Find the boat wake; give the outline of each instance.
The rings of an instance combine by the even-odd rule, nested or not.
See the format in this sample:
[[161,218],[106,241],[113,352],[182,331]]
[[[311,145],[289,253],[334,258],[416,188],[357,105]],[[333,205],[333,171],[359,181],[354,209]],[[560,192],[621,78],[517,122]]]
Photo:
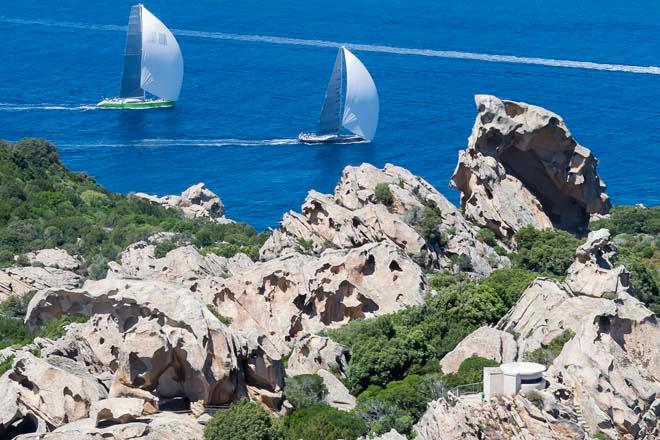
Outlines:
[[11,112],[24,111],[56,111],[54,110],[63,111],[84,111],[95,110],[98,108],[94,105],[73,105],[51,104],[46,103],[34,104],[22,104],[0,103],[0,111],[7,111]]
[[104,142],[91,144],[87,143],[82,144],[76,143],[58,143],[58,146],[65,148],[75,149],[112,148],[127,148],[140,147],[147,148],[170,147],[237,147],[257,147],[300,144],[297,139],[272,139],[254,140],[227,138],[212,139],[144,139],[121,143]]
[[[603,63],[583,61],[521,56],[479,53],[462,51],[407,48],[381,45],[359,44],[346,43],[323,40],[293,38],[274,36],[226,33],[189,30],[173,30],[174,35],[190,37],[276,44],[333,48],[347,46],[354,50],[394,54],[480,61],[487,62],[538,65],[551,67],[568,68],[660,75],[660,66],[645,66]],[[4,17],[0,17],[0,22],[25,25],[35,25],[104,31],[126,31],[126,26],[46,20],[28,20]]]

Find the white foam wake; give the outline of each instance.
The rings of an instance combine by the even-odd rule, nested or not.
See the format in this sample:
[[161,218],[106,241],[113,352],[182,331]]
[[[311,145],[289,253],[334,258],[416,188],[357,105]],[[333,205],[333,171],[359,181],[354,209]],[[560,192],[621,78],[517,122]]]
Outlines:
[[49,111],[55,110],[74,111],[82,111],[95,110],[98,108],[94,105],[71,105],[49,104],[45,103],[39,104],[22,104],[0,103],[0,111],[32,111],[36,110]]
[[228,138],[210,139],[164,139],[156,138],[154,139],[144,139],[121,143],[102,142],[100,143],[57,143],[60,147],[76,149],[110,148],[143,147],[174,147],[178,146],[185,147],[223,147],[228,146],[251,147],[289,145],[299,144],[298,139],[269,139],[257,140]]
[[[324,40],[304,39],[273,36],[239,34],[176,29],[172,32],[178,36],[251,42],[318,47],[338,47],[345,45],[354,50],[394,54],[481,61],[487,62],[537,65],[553,67],[582,69],[660,75],[660,67],[617,64],[523,56],[491,54],[459,51],[410,48],[377,45],[344,43]],[[126,31],[126,26],[96,24],[90,23],[56,21],[46,20],[28,20],[0,17],[0,21],[7,23],[29,25],[36,25],[84,29],[108,31]]]

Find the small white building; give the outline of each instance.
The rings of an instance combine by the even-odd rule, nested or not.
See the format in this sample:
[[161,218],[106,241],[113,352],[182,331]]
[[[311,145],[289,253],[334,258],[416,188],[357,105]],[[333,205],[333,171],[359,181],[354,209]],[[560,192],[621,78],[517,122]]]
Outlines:
[[547,386],[543,374],[546,370],[545,366],[541,364],[529,362],[514,362],[502,364],[498,367],[492,367],[484,368],[483,375],[483,386],[484,398],[487,400],[498,395],[510,396],[531,390],[542,390]]

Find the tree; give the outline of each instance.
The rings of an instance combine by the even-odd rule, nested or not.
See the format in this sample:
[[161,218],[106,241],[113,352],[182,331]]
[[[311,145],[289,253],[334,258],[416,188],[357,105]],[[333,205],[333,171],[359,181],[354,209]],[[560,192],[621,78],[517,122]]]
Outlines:
[[375,188],[374,194],[377,202],[389,207],[393,204],[393,196],[387,183],[378,183]]
[[301,408],[323,402],[326,396],[328,391],[321,377],[315,374],[304,374],[285,378],[285,386],[284,390],[286,399],[296,408]]
[[581,241],[567,232],[551,229],[537,230],[530,226],[526,226],[518,231],[514,237],[518,247],[518,254],[514,258],[514,262],[520,267],[531,271],[559,276],[564,276],[568,268],[572,263],[575,257],[575,252]]
[[[368,428],[365,421],[361,418],[353,413],[339,410],[324,404],[319,404],[308,406],[295,411],[289,416],[284,419],[283,424],[285,430],[288,438],[298,440],[335,440],[339,439],[348,440],[354,440],[368,432]],[[241,440],[245,437],[236,437],[236,440]]]
[[279,440],[283,438],[280,427],[268,413],[267,411],[257,404],[246,399],[233,404],[225,411],[218,411],[211,421],[206,426],[204,432],[204,440]]

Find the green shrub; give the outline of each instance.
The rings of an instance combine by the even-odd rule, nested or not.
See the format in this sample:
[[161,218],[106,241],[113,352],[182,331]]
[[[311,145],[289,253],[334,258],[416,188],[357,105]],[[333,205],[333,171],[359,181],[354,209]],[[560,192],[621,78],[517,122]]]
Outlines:
[[165,240],[157,243],[155,247],[154,254],[156,258],[162,258],[166,256],[170,252],[178,247],[176,243],[170,240]]
[[360,417],[351,412],[345,412],[323,404],[308,406],[295,411],[289,416],[284,419],[283,426],[289,439],[316,440],[335,440],[339,439],[350,440],[354,440],[368,432],[368,428],[364,420]]
[[328,391],[321,377],[315,374],[304,374],[286,378],[284,391],[286,399],[297,409],[317,404],[322,403],[327,395]]
[[494,271],[479,284],[483,287],[488,287],[493,289],[498,296],[504,303],[505,308],[509,309],[516,303],[522,293],[539,274],[525,269],[517,268],[510,269],[499,269]]
[[204,440],[278,440],[283,439],[278,423],[269,415],[267,411],[257,404],[246,399],[233,404],[226,411],[218,411],[212,419],[206,426],[204,432]]
[[11,369],[14,361],[14,356],[9,356],[4,359],[4,360],[0,361],[0,376]]
[[517,232],[514,237],[518,248],[518,252],[513,261],[520,267],[531,271],[558,276],[564,276],[568,268],[574,260],[577,247],[581,244],[580,240],[567,232],[558,230],[547,229],[543,230],[537,230],[530,226],[526,226]]
[[452,257],[452,259],[460,271],[465,272],[469,272],[473,270],[471,258],[467,255],[463,254],[460,254]]
[[389,184],[385,183],[378,183],[375,188],[375,197],[377,202],[389,207],[393,204],[393,196],[389,187]]
[[491,229],[487,228],[481,228],[478,233],[476,238],[480,241],[494,248],[497,244],[497,238],[495,234]]
[[440,210],[433,205],[428,205],[423,208],[423,216],[420,224],[415,227],[418,232],[430,246],[442,248],[447,244],[448,240],[447,236],[439,230],[439,226],[442,222],[442,215]]
[[22,318],[26,315],[28,306],[30,301],[36,292],[37,291],[32,291],[28,293],[23,295],[11,295],[0,304],[0,315],[8,317],[18,318]]
[[543,409],[543,407],[544,401],[542,396],[538,391],[532,390],[531,391],[527,391],[523,396],[539,409]]
[[655,236],[660,234],[660,207],[645,208],[633,206],[619,206],[612,208],[609,219],[603,219],[590,222],[590,229],[595,230],[603,228],[608,228],[613,236],[624,233],[633,234],[647,234]]
[[499,365],[496,361],[475,356],[473,356],[464,360],[459,367],[457,373],[453,373],[443,376],[443,379],[448,388],[453,388],[462,385],[477,383],[483,381],[483,368],[490,367],[495,367]]
[[73,323],[86,323],[89,319],[89,315],[73,314],[71,315],[64,315],[59,318],[46,321],[35,333],[35,336],[51,339],[58,339],[64,335],[66,326],[67,326]]
[[28,334],[24,324],[22,318],[16,318],[12,317],[0,316],[0,349],[23,346],[31,343],[33,338]]
[[562,334],[552,339],[548,345],[539,348],[531,352],[525,354],[525,360],[542,364],[548,366],[550,366],[554,360],[561,352],[565,344],[575,336],[575,334],[571,329],[566,329]]
[[220,313],[214,305],[207,305],[207,307],[216,318],[222,323],[227,326],[231,325],[232,321],[233,320],[229,317],[225,316]]

